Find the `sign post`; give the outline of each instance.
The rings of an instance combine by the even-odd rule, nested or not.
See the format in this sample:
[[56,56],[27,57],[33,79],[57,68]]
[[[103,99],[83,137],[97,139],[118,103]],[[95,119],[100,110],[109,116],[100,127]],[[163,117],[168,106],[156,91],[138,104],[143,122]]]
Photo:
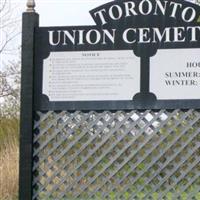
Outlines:
[[33,134],[34,112],[33,102],[34,90],[33,84],[34,82],[34,30],[39,24],[39,18],[38,14],[34,12],[34,2],[29,1],[27,5],[27,12],[23,13],[22,40],[22,60],[21,95],[21,109],[20,132],[20,176],[19,183],[20,181],[19,194],[19,200],[32,200],[32,169],[33,157],[32,159],[33,151]]

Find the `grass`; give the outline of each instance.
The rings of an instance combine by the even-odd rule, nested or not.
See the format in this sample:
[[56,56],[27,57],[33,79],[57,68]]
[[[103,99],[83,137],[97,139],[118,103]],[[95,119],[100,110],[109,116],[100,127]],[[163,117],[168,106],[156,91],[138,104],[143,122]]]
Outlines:
[[19,167],[18,163],[19,156],[18,127],[19,127],[17,119],[9,119],[1,118],[0,121],[0,200],[17,200],[18,198],[18,173]]

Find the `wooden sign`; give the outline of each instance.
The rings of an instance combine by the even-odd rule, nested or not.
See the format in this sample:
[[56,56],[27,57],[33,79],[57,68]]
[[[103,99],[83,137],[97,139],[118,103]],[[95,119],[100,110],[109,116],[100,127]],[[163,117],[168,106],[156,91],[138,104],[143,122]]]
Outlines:
[[39,109],[74,109],[76,106],[79,109],[127,109],[196,108],[200,107],[200,97],[199,93],[200,85],[200,59],[199,53],[200,43],[200,7],[192,3],[183,1],[138,0],[126,0],[122,1],[114,1],[101,6],[89,12],[97,25],[95,26],[55,27],[36,28],[35,39],[35,78],[36,76],[35,85],[36,90],[35,101],[35,107]]

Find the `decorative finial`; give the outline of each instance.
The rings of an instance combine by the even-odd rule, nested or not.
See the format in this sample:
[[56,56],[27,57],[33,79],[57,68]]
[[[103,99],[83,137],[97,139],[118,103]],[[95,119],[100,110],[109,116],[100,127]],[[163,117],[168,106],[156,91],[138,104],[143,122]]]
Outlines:
[[34,10],[35,6],[35,0],[28,0],[26,6],[27,4],[27,10],[25,11],[30,12],[35,12],[35,8]]

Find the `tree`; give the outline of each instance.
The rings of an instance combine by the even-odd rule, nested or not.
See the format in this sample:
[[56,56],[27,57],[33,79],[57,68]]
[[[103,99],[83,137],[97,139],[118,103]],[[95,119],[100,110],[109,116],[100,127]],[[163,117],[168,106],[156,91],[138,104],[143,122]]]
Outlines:
[[[19,23],[20,25],[20,19],[17,12],[17,8],[16,4],[14,4],[9,0],[1,0],[0,3],[0,36],[1,34],[0,43],[0,51],[1,59],[3,59],[2,56],[2,54],[16,54],[16,50],[18,50],[18,45],[16,41],[18,38],[16,37],[20,36],[20,28]],[[11,46],[11,42],[12,40],[12,44]]]
[[17,12],[19,8],[16,3],[11,0],[1,0],[0,3],[0,61],[0,117],[5,116],[14,115],[18,115],[19,111],[19,103],[20,81],[20,64],[19,60],[20,44],[19,46],[20,41],[19,38],[21,30],[20,25],[20,21],[19,12]]
[[14,117],[18,117],[19,113],[20,92],[20,63],[10,62],[9,63],[5,68],[4,66],[4,70],[0,70],[0,117],[5,116],[9,117],[13,116]]

